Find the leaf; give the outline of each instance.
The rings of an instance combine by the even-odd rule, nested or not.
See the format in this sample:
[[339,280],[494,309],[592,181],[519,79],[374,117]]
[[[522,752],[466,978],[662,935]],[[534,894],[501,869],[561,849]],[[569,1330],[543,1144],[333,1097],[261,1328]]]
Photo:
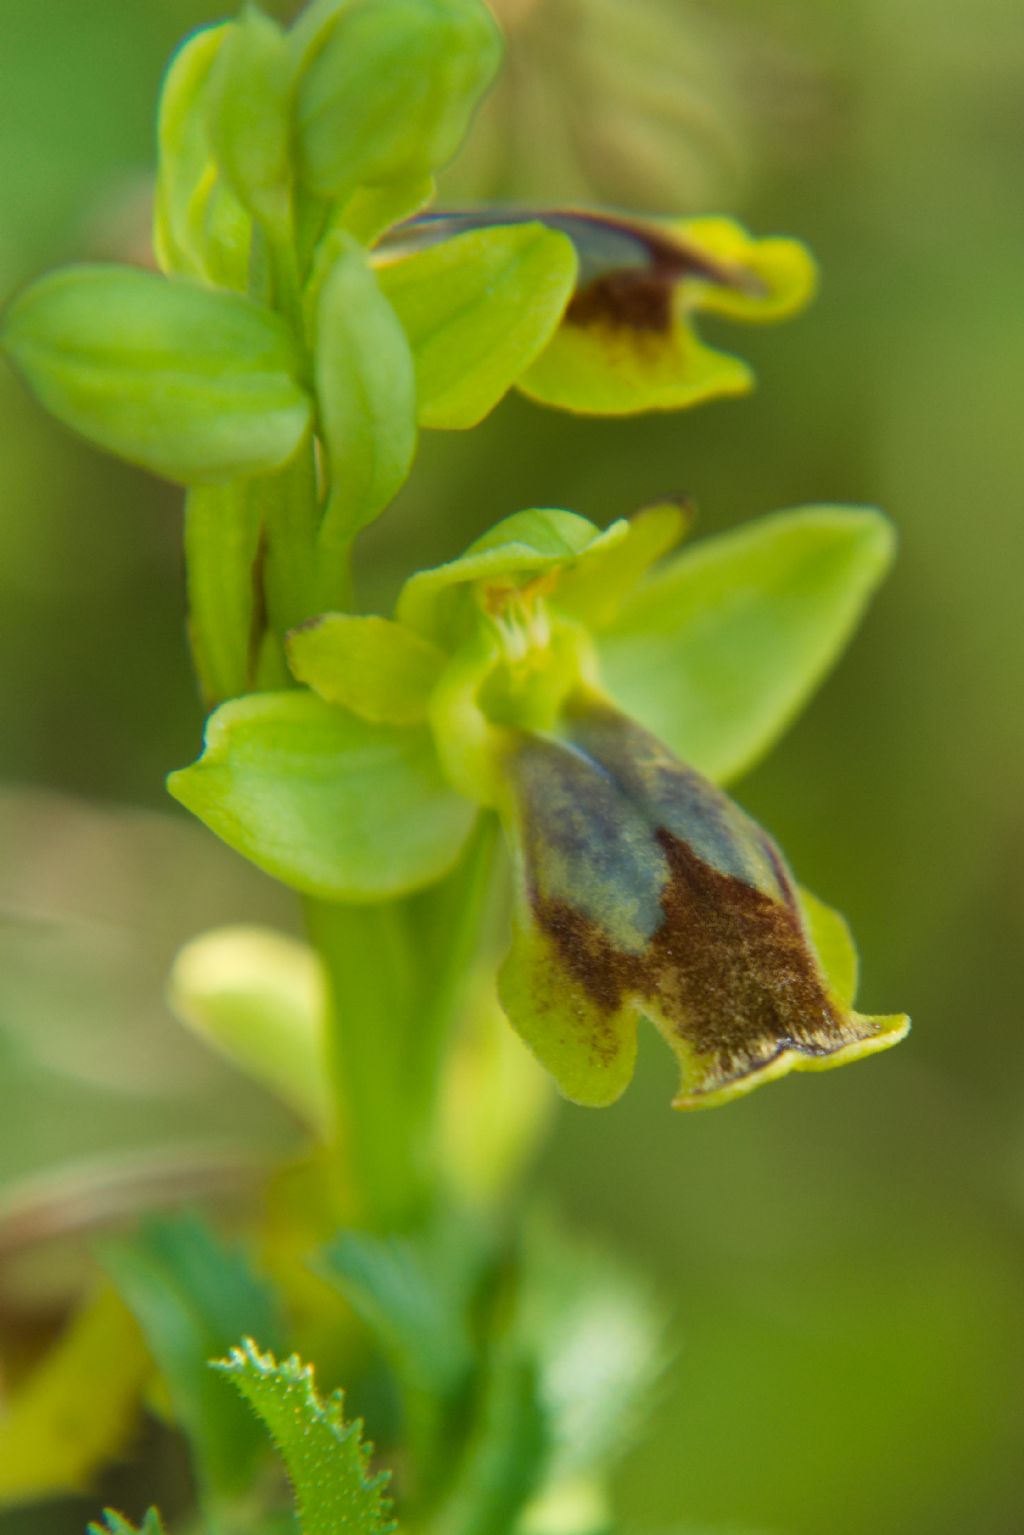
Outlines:
[[334,235],[331,250],[336,253],[319,288],[316,310],[316,377],[321,427],[330,465],[330,496],[320,536],[328,544],[343,544],[381,512],[407,479],[416,447],[416,404],[413,362],[401,324],[368,268],[362,248],[349,237]]
[[616,701],[683,758],[716,782],[731,780],[754,764],[788,725],[845,646],[869,598],[889,567],[894,543],[891,524],[872,509],[815,507],[780,513],[743,528],[694,545],[660,568],[636,591],[599,643],[603,679]]
[[294,1490],[302,1535],[387,1535],[395,1529],[385,1491],[387,1475],[370,1473],[370,1449],[362,1442],[362,1423],[344,1423],[342,1392],[336,1392],[325,1402],[317,1395],[312,1366],[302,1364],[296,1355],[278,1364],[271,1354],[261,1354],[250,1338],[213,1367],[229,1379],[263,1422],[284,1459]]
[[269,1287],[252,1273],[240,1252],[220,1244],[203,1222],[189,1215],[147,1222],[135,1237],[106,1241],[100,1247],[100,1261],[141,1326],[167,1388],[176,1418],[191,1442],[204,1492],[211,1497],[228,1497],[247,1490],[262,1449],[262,1437],[250,1416],[209,1371],[208,1360],[225,1352],[239,1328],[255,1330],[277,1341],[281,1326]]
[[169,792],[234,849],[293,888],[330,900],[371,901],[386,899],[435,881],[454,864],[473,824],[474,809],[446,786],[427,727],[378,726],[303,692],[258,695],[224,704],[207,721],[205,751],[196,764],[169,776]]
[[537,1368],[532,1358],[517,1343],[500,1337],[482,1377],[482,1390],[477,1416],[454,1486],[435,1523],[440,1535],[488,1535],[516,1529],[519,1515],[542,1486],[549,1455],[549,1428],[540,1397]]
[[573,245],[565,236],[538,223],[475,230],[403,256],[384,245],[377,256],[377,269],[382,289],[394,307],[409,339],[415,363],[420,425],[437,429],[467,429],[479,423],[496,405],[552,337],[574,288],[577,266]]
[[888,1047],[906,1035],[909,1024],[903,1015],[873,1018],[854,1013],[831,991],[805,933],[796,892],[779,851],[762,830],[733,803],[638,726],[597,702],[582,699],[567,721],[568,743],[526,736],[507,764],[512,800],[506,811],[516,866],[516,925],[513,946],[499,979],[501,1001],[514,1024],[571,1100],[596,1107],[616,1100],[632,1077],[639,1013],[654,1022],[677,1057],[682,1077],[676,1108],[718,1105],[795,1069],[825,1069]]
[[137,1527],[129,1523],[123,1516],[109,1508],[104,1511],[101,1523],[92,1522],[89,1526],[89,1535],[165,1535],[164,1528],[157,1510],[153,1508],[149,1509],[145,1515],[141,1526]]
[[37,1368],[8,1396],[0,1423],[0,1504],[86,1489],[91,1477],[123,1450],[135,1426],[141,1390],[151,1366],[136,1323],[112,1290],[104,1286],[86,1300]]
[[271,471],[292,457],[310,424],[310,402],[297,380],[300,364],[292,335],[280,317],[240,296],[126,267],[81,265],[41,278],[18,297],[8,310],[0,341],[38,398],[60,421],[97,445],[149,471],[185,484],[214,482]]
[[185,517],[185,546],[189,612],[189,629],[193,658],[206,707],[248,691],[253,666],[254,634],[257,617],[258,564],[263,523],[262,504],[245,481],[223,485],[195,487],[187,495]]
[[430,692],[439,678],[445,659],[443,652],[409,628],[379,617],[327,613],[290,632],[287,638],[288,661],[297,680],[311,686],[325,701],[341,705],[369,721],[392,724],[417,724],[426,719]]
[[284,1102],[323,1138],[329,1138],[333,1113],[328,1083],[324,1033],[326,1008],[325,980],[318,958],[308,944],[272,930],[253,927],[229,927],[204,933],[184,946],[175,959],[168,984],[168,1003],[179,1019],[226,1058]]
[[551,1447],[546,1484],[549,1489],[599,1472],[603,1481],[612,1465],[630,1449],[646,1416],[654,1409],[657,1384],[666,1362],[665,1313],[648,1285],[601,1248],[573,1240],[547,1221],[533,1220],[525,1234],[517,1327],[538,1361],[539,1394],[550,1429]]
[[303,182],[319,196],[336,199],[360,185],[376,185],[430,174],[450,160],[462,139],[478,101],[490,84],[501,58],[501,36],[486,6],[476,0],[338,0],[314,8],[292,33],[298,62],[297,145]]

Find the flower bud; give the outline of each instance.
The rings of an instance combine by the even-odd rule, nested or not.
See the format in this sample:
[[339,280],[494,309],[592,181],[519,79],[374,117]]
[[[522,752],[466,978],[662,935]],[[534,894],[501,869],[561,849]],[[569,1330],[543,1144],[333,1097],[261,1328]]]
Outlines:
[[333,6],[313,34],[300,26],[295,36],[302,53],[297,98],[297,131],[301,178],[319,196],[336,198],[364,185],[427,174],[448,162],[459,146],[474,110],[497,70],[501,51],[500,32],[481,0],[351,0]]

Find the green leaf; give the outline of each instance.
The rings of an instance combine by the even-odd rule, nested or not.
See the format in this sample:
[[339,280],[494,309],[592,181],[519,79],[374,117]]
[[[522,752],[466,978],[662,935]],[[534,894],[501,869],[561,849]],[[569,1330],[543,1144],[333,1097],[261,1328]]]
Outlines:
[[604,1479],[611,1465],[631,1448],[646,1417],[654,1408],[659,1378],[666,1362],[665,1313],[649,1285],[599,1247],[575,1241],[546,1221],[534,1221],[526,1230],[517,1328],[538,1361],[539,1393],[550,1428],[551,1448],[546,1480],[550,1489],[598,1471]]
[[89,1535],[166,1535],[158,1511],[154,1508],[149,1509],[145,1515],[141,1526],[137,1527],[129,1523],[123,1516],[109,1508],[104,1511],[101,1523],[92,1522],[89,1526]]
[[700,542],[674,558],[640,586],[599,642],[603,679],[618,703],[688,762],[715,781],[728,781],[747,769],[766,752],[814,690],[846,644],[868,600],[890,565],[894,541],[890,523],[871,509],[815,507],[777,514],[733,532]]
[[451,158],[465,134],[474,109],[491,82],[500,61],[501,38],[492,17],[480,0],[336,0],[314,8],[293,34],[299,57],[297,140],[303,182],[316,194],[330,199],[349,194],[357,185],[386,183],[432,173]]
[[475,1352],[470,1330],[471,1307],[482,1276],[484,1257],[478,1231],[452,1219],[402,1238],[382,1238],[359,1232],[342,1232],[324,1251],[318,1267],[336,1285],[373,1333],[393,1370],[402,1396],[406,1446],[415,1466],[420,1494],[457,1452],[452,1435],[475,1364]]
[[638,726],[596,701],[582,698],[566,720],[568,742],[525,736],[507,763],[511,798],[506,810],[516,866],[516,919],[514,944],[500,976],[500,997],[511,1020],[572,1100],[595,1107],[615,1101],[633,1075],[638,1015],[654,1022],[678,1059],[682,1081],[674,1106],[691,1109],[720,1104],[793,1070],[823,1070],[889,1047],[906,1035],[905,1016],[869,1017],[853,1012],[833,993],[808,940],[796,892],[778,848],[742,810]]
[[435,1526],[441,1535],[487,1535],[516,1529],[519,1516],[543,1485],[550,1449],[549,1426],[541,1398],[537,1365],[517,1339],[507,1339],[500,1335],[482,1374],[482,1389],[476,1417],[454,1487],[438,1515]]
[[310,686],[326,701],[344,706],[365,719],[378,723],[417,724],[426,719],[430,693],[441,673],[445,660],[443,652],[411,629],[379,617],[328,613],[290,632],[286,643],[291,670],[298,680]]
[[6,1394],[4,1414],[0,1421],[0,1505],[86,1489],[92,1476],[123,1451],[136,1425],[141,1389],[151,1366],[135,1320],[110,1288],[105,1286],[85,1301],[54,1345],[24,1381]]
[[280,1335],[280,1324],[270,1289],[252,1273],[240,1252],[221,1245],[203,1223],[190,1215],[147,1222],[136,1236],[104,1242],[100,1250],[101,1262],[139,1322],[167,1388],[175,1414],[193,1447],[202,1486],[207,1497],[228,1497],[247,1490],[262,1449],[262,1436],[248,1413],[209,1371],[208,1360],[225,1352],[239,1328],[250,1329],[276,1341]]
[[349,237],[335,235],[331,249],[337,252],[319,289],[316,311],[316,377],[321,427],[329,461],[330,496],[321,531],[323,543],[345,545],[357,530],[374,519],[395,495],[409,474],[416,446],[416,404],[413,362],[402,326],[367,265],[363,249]]
[[263,518],[262,504],[247,482],[234,482],[224,485],[195,487],[189,492],[186,503],[184,531],[189,614],[188,623],[193,658],[204,702],[208,708],[248,690],[254,665],[257,577]]
[[213,482],[271,471],[293,456],[311,422],[310,401],[297,381],[299,361],[294,340],[281,318],[244,298],[125,266],[72,267],[42,278],[25,291],[8,309],[0,341],[35,393],[59,420],[101,447],[155,473],[183,483]]
[[495,407],[523,371],[533,362],[554,334],[574,287],[577,265],[574,249],[567,237],[536,223],[476,230],[413,252],[395,259],[386,246],[377,258],[380,283],[405,328],[415,359],[420,425],[430,428],[461,429],[473,427]]
[[269,228],[287,232],[292,178],[291,153],[292,59],[285,33],[276,23],[248,4],[237,21],[228,27],[212,71],[209,127],[211,142],[221,168],[231,188],[245,206]]
[[374,725],[304,692],[256,695],[223,705],[208,720],[204,753],[197,763],[170,776],[169,791],[231,846],[272,875],[299,890],[331,900],[372,901],[386,899],[435,881],[454,864],[475,819],[473,808],[450,790],[442,777],[428,729]]
[[262,1420],[284,1460],[294,1491],[302,1535],[388,1535],[395,1527],[385,1492],[388,1476],[370,1472],[370,1449],[362,1441],[362,1423],[344,1421],[342,1392],[335,1392],[325,1403],[316,1391],[312,1367],[304,1364],[294,1355],[279,1365],[271,1354],[261,1354],[250,1338],[213,1367],[227,1377]]
[[325,1033],[325,979],[317,957],[308,944],[267,928],[233,927],[206,932],[188,943],[176,957],[168,983],[168,1004],[186,1025],[239,1068],[284,1101],[325,1139],[329,1136],[333,1114],[327,1076]]

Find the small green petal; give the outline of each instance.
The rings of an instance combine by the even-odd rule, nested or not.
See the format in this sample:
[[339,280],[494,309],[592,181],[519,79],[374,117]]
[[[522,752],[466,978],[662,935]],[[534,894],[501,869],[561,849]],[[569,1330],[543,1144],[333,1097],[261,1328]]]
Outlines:
[[642,508],[629,518],[626,538],[606,541],[561,575],[552,599],[559,610],[595,629],[602,629],[611,624],[648,570],[684,537],[691,523],[689,508],[681,502],[664,502]]
[[288,660],[294,675],[329,702],[342,705],[367,720],[398,725],[419,723],[426,719],[430,695],[439,680],[446,658],[438,648],[405,626],[379,617],[327,613],[291,632],[287,639]]
[[195,764],[170,776],[169,792],[234,849],[273,876],[301,892],[330,900],[369,902],[390,898],[430,884],[452,868],[472,827],[475,809],[451,790],[442,776],[428,728],[371,724],[306,692],[255,695],[223,705],[208,720],[204,753]]
[[[633,1075],[638,1015],[650,1017],[671,1047],[682,1069],[677,1108],[720,1104],[793,1069],[823,1069],[887,1047],[903,1037],[909,1024],[903,1016],[871,1018],[853,1012],[831,986],[806,934],[800,903],[780,853],[763,831],[719,791],[626,718],[591,701],[568,720],[569,743],[524,736],[507,763],[511,799],[506,809],[516,866],[517,911],[514,941],[500,979],[501,1000],[512,1021],[570,1099],[595,1107],[615,1101]],[[841,987],[849,987],[849,961],[830,915],[821,912],[815,924]]]
[[482,421],[551,340],[575,285],[577,266],[573,245],[565,236],[538,223],[476,230],[403,255],[399,230],[398,244],[381,247],[377,256],[380,284],[400,317],[414,354],[421,426],[438,429],[467,429]]
[[419,573],[406,582],[395,610],[401,622],[442,644],[450,643],[461,611],[458,598],[466,596],[463,589],[476,583],[507,582],[559,571],[627,539],[629,523],[619,521],[603,532],[583,517],[556,508],[520,512],[502,521],[471,545],[463,556],[444,565]]
[[599,642],[603,681],[621,706],[711,780],[724,783],[747,769],[766,752],[811,695],[847,643],[869,599],[890,565],[894,546],[893,526],[872,509],[817,507],[781,513],[686,549],[639,586]]
[[849,927],[842,915],[824,903],[810,892],[801,887],[797,892],[803,924],[831,993],[846,1007],[851,1007],[855,1001],[859,978],[859,956]]

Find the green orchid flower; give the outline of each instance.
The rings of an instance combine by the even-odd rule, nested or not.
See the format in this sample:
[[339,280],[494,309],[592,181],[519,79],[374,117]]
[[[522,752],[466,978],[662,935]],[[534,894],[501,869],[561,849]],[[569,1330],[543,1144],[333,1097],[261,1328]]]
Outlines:
[[479,816],[498,815],[506,833],[514,886],[514,934],[500,978],[501,1003],[511,1021],[569,1098],[590,1106],[613,1102],[633,1075],[638,1017],[654,1021],[677,1057],[681,1073],[678,1108],[718,1104],[795,1069],[823,1069],[888,1047],[906,1034],[904,1016],[869,1017],[853,1011],[857,961],[843,919],[797,888],[775,843],[716,786],[758,759],[808,696],[847,638],[892,555],[890,526],[871,509],[807,508],[784,513],[663,559],[686,531],[682,508],[662,504],[603,530],[565,510],[525,511],[500,523],[458,559],[409,579],[392,618],[327,613],[289,635],[289,663],[303,690],[259,695],[225,704],[211,716],[200,761],[170,778],[171,792],[238,852],[306,894],[335,902],[378,902],[422,889],[454,867]]

